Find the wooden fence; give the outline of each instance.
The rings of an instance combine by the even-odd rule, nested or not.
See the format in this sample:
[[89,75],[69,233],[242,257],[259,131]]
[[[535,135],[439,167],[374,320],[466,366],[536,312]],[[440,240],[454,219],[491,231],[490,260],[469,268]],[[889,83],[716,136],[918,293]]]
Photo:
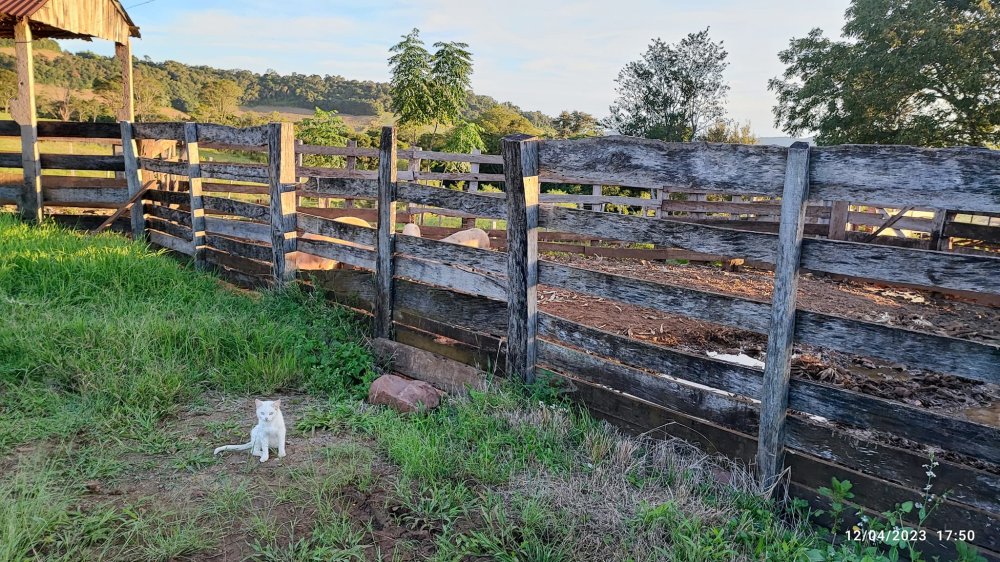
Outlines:
[[[1000,215],[1000,151],[853,146],[834,147],[673,144],[619,137],[569,141],[505,138],[502,157],[506,194],[458,191],[419,183],[421,176],[397,169],[397,161],[439,157],[433,152],[398,150],[393,129],[384,129],[375,170],[328,171],[295,167],[296,146],[288,124],[237,130],[212,124],[121,124],[119,128],[123,155],[99,163],[123,172],[126,186],[90,199],[118,205],[140,192],[148,174],[162,174],[160,188],[145,193],[143,207],[121,226],[245,283],[282,284],[296,278],[327,290],[332,299],[372,314],[377,335],[527,380],[544,371],[570,383],[574,396],[599,416],[633,430],[678,437],[758,466],[761,477],[820,507],[826,500],[816,491],[835,477],[852,481],[859,506],[874,513],[922,496],[932,450],[935,454],[933,492],[949,494],[930,519],[926,553],[950,558],[955,550],[935,531],[968,530],[984,557],[1000,561],[1000,429],[896,401],[789,376],[794,345],[876,358],[981,383],[1000,384],[1000,346],[805,310],[795,306],[799,269],[978,294],[1000,296],[1000,258],[803,236],[812,210],[825,200],[877,206],[890,199],[906,203],[902,208],[961,209],[985,216]],[[574,267],[543,259],[539,241],[546,231],[751,259],[774,268],[775,284],[771,303]],[[651,344],[537,310],[539,284],[768,336],[766,368],[760,370]],[[682,221],[563,207],[546,200],[539,187],[546,179],[653,189],[685,189],[713,193],[750,192],[781,199],[777,234]],[[505,251],[483,250],[395,233],[412,206],[505,222]],[[199,158],[199,145],[267,150],[268,164],[208,163]],[[166,139],[185,143],[181,160],[137,156],[141,144]],[[337,209],[296,206],[296,198],[378,201],[374,209]],[[339,269],[295,273],[293,251],[342,263]],[[336,221],[339,215],[370,211],[374,229]],[[267,206],[227,197],[226,193],[265,197]],[[337,148],[338,156],[372,157],[358,148]],[[43,203],[57,202],[55,189],[106,189],[52,187]],[[15,200],[20,194],[5,186],[0,196]],[[42,157],[43,167],[59,161]]]

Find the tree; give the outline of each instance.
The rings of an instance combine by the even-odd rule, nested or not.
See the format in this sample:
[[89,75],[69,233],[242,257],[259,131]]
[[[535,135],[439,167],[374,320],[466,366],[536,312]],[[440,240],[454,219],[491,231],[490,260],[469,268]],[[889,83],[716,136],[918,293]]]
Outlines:
[[610,108],[610,115],[604,125],[623,134],[674,141],[687,141],[702,133],[705,127],[723,116],[723,106],[729,87],[723,80],[722,73],[728,65],[722,42],[712,42],[706,29],[697,33],[689,34],[676,45],[668,45],[658,38],[653,40],[642,59],[628,63],[621,71],[617,79],[617,98]]
[[519,112],[504,105],[498,105],[485,110],[474,123],[482,129],[481,137],[490,153],[499,154],[501,141],[504,136],[520,133],[535,135],[541,134],[541,130],[534,126]]
[[559,116],[552,120],[552,126],[554,127],[556,137],[565,139],[570,138],[582,138],[596,136],[600,136],[602,133],[598,120],[591,114],[579,111],[562,111]]
[[15,72],[5,69],[0,69],[0,107],[2,107],[4,112],[9,112],[11,100],[17,96],[18,88],[18,80]]
[[749,121],[741,125],[737,122],[725,120],[718,120],[706,129],[706,131],[697,139],[705,142],[739,144],[746,144],[750,145],[758,143],[759,138],[751,132],[751,127]]
[[[296,138],[302,140],[304,144],[328,146],[346,146],[351,131],[341,117],[334,111],[326,111],[316,108],[312,117],[303,120],[296,124]],[[345,164],[342,157],[315,155],[305,155],[304,164],[311,166],[322,166],[341,167]]]
[[199,93],[198,100],[198,109],[196,113],[199,120],[227,122],[235,117],[239,109],[239,102],[245,91],[234,80],[222,79],[204,84]]
[[123,105],[123,87],[120,77],[116,76],[105,80],[98,80],[93,83],[93,89],[95,96],[107,107],[109,115],[116,115],[119,110]]
[[98,99],[88,99],[76,98],[74,104],[74,110],[76,117],[79,121],[88,121],[95,122],[100,118],[107,114],[106,106]]
[[402,41],[391,48],[389,62],[391,77],[390,82],[391,108],[399,117],[400,125],[428,123],[433,117],[433,98],[428,79],[431,72],[430,56],[419,36],[419,30],[414,28],[410,33],[404,36]]
[[436,50],[431,59],[430,86],[432,101],[431,113],[434,121],[434,129],[431,146],[432,151],[439,123],[452,123],[458,118],[467,103],[467,93],[471,86],[471,77],[473,70],[471,53],[467,49],[469,44],[458,42],[439,42],[434,44]]
[[160,116],[160,109],[168,105],[170,101],[166,87],[162,81],[153,76],[148,67],[139,66],[136,70],[134,77],[134,99],[135,103],[134,112],[138,121],[154,120]]
[[983,145],[1000,143],[1000,14],[990,0],[852,0],[843,30],[844,41],[827,40],[820,29],[813,29],[806,37],[791,40],[788,48],[778,55],[787,67],[782,77],[770,80],[769,88],[777,93],[778,101],[773,110],[776,124],[791,135],[814,132],[818,144],[862,143],[881,144],[909,144],[925,146]]

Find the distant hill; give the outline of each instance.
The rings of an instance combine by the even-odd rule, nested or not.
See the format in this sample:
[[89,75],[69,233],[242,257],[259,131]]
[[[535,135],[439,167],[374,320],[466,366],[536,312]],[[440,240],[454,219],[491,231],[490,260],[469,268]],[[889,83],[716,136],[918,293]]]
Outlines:
[[[240,102],[244,110],[270,112],[275,110],[282,114],[301,118],[319,108],[326,111],[333,110],[348,116],[355,116],[353,125],[370,122],[388,111],[390,97],[388,83],[347,79],[343,76],[292,73],[283,75],[272,70],[262,74],[240,69],[222,69],[201,65],[189,65],[175,61],[156,62],[147,57],[135,62],[137,78],[137,96],[142,95],[142,80],[164,85],[167,91],[168,105],[174,112],[163,112],[166,117],[181,112],[187,114],[195,110],[200,90],[204,84],[223,79],[235,81],[245,92]],[[72,53],[62,50],[57,42],[50,40],[35,41],[35,74],[37,83],[58,88],[69,88],[85,99],[100,85],[119,78],[120,68],[114,58],[87,52]],[[500,104],[494,98],[470,93],[466,118],[472,118],[488,108]],[[12,39],[0,39],[0,68],[14,70],[15,62]],[[538,112],[523,111],[528,120],[552,120]]]

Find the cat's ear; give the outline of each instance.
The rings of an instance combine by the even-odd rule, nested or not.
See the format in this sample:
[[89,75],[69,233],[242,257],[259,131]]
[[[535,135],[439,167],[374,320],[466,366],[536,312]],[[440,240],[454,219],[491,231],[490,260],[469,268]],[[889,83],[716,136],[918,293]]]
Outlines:
[[281,405],[281,401],[280,399],[278,400],[273,401],[273,405],[275,408],[276,409],[280,409]]
[[255,404],[256,408],[260,408],[263,403],[260,399],[255,399]]

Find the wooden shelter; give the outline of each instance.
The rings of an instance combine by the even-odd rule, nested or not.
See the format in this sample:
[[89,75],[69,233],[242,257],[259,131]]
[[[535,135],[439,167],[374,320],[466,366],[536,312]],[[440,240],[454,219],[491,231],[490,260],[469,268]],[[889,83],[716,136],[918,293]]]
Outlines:
[[118,0],[0,0],[0,37],[15,39],[16,68],[19,85],[17,97],[10,104],[12,116],[21,128],[23,170],[25,187],[21,208],[24,219],[41,221],[42,209],[41,175],[38,145],[36,100],[35,96],[32,41],[36,39],[85,39],[99,38],[115,42],[116,57],[122,63],[123,103],[116,113],[119,120],[132,121],[134,116],[133,73],[130,37],[140,37],[139,30]]

